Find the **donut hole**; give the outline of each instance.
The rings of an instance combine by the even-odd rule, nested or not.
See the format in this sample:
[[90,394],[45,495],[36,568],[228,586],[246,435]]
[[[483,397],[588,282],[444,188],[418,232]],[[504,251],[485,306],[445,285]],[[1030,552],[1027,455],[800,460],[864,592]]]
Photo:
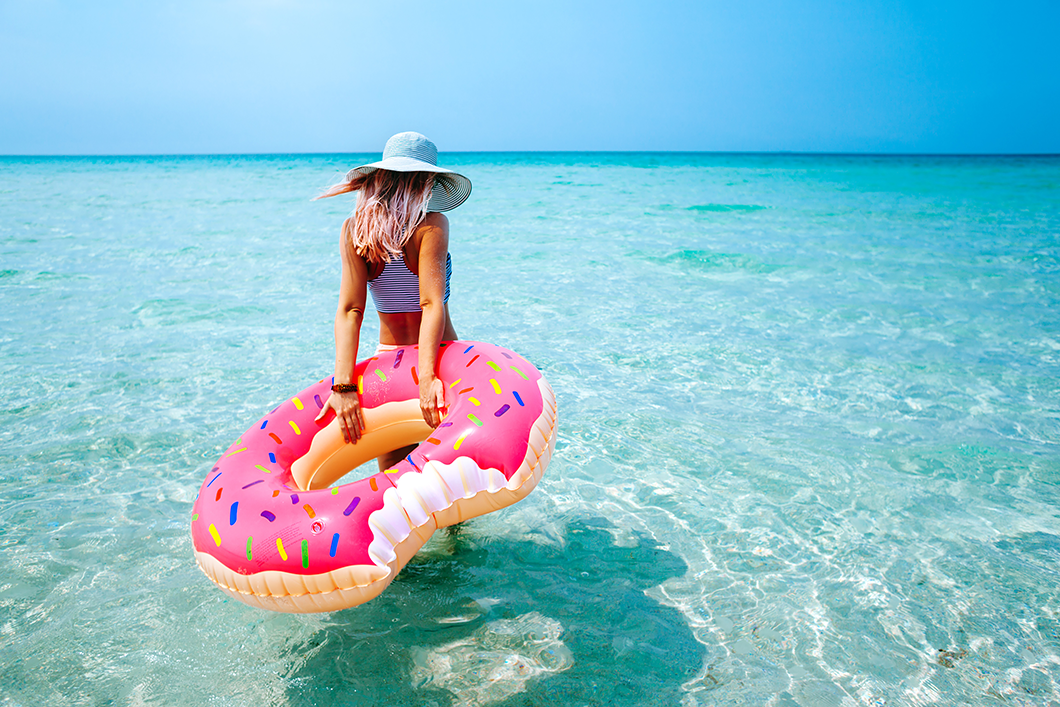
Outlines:
[[353,471],[368,477],[377,471],[374,460],[397,449],[422,443],[433,430],[423,419],[418,399],[385,403],[377,407],[363,409],[366,426],[363,436],[354,444],[344,442],[338,423],[334,420],[316,433],[308,452],[291,465],[292,478],[301,491],[328,488]]

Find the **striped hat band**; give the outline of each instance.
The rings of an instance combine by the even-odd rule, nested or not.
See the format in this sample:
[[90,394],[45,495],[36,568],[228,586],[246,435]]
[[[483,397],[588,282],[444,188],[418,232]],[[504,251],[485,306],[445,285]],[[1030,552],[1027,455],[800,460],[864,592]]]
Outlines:
[[472,185],[469,179],[455,172],[437,166],[437,149],[434,143],[421,134],[413,132],[405,132],[394,135],[387,141],[381,161],[356,167],[347,173],[346,180],[351,181],[357,173],[369,174],[378,169],[401,172],[431,172],[437,174],[428,205],[428,211],[447,211],[457,207],[467,199],[471,192]]

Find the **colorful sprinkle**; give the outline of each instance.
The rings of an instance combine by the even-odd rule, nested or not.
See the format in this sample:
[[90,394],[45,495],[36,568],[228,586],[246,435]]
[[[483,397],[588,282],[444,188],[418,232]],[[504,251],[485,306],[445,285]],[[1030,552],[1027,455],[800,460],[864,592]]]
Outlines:
[[285,561],[289,558],[288,557],[282,542],[282,538],[276,538],[276,545],[279,552],[282,560]]
[[292,494],[291,499],[292,504],[295,505],[298,503],[299,498],[297,494]]
[[230,526],[236,524],[237,517],[238,501],[233,502],[230,508]]
[[503,406],[494,413],[495,417],[500,417],[511,408],[508,404],[504,404]]
[[385,382],[386,381],[386,377],[384,373],[379,369],[376,369],[374,372],[381,381],[381,382]]
[[303,504],[303,508],[308,515],[310,519],[315,518],[315,513],[312,507],[308,504]]
[[228,456],[232,456],[241,452],[246,451],[247,447],[243,447],[233,451],[226,455],[226,457]]
[[466,365],[465,367],[470,367],[479,357],[479,355],[477,355],[471,359]]
[[501,395],[502,391],[497,381],[491,378],[489,381],[491,383],[496,394]]
[[417,375],[416,368],[414,365],[411,369],[411,374],[415,384],[417,385],[419,384],[419,380]]
[[303,539],[301,544],[302,558],[302,564],[303,568],[308,568],[309,564],[308,553],[308,540]]
[[297,396],[291,399],[296,408],[296,409],[300,411],[304,409],[304,406],[302,402]]
[[271,470],[261,465],[255,465],[255,468],[266,473],[271,473]]
[[520,375],[523,379],[528,380],[530,379],[520,370],[520,369],[513,365],[509,367]]
[[347,507],[343,512],[343,516],[349,516],[357,507],[360,501],[360,497],[354,497],[353,499]]
[[224,472],[220,472],[215,476],[211,480],[207,485],[207,489],[218,477]]
[[282,441],[280,437],[279,437],[274,433],[269,433],[269,436],[278,444],[282,444]]
[[462,443],[469,433],[465,433],[459,437],[455,442],[453,447],[454,451],[459,449]]
[[276,517],[272,512],[266,510],[262,511],[260,515],[270,522],[275,521]]
[[218,547],[221,545],[221,539],[215,525],[211,523],[208,529],[210,534]]
[[475,406],[479,406],[481,403],[477,399],[473,397],[469,397],[468,400],[474,404]]
[[399,349],[395,357],[394,366],[395,369],[399,368],[404,353],[404,349]]
[[482,421],[477,418],[474,414],[468,414],[468,419],[478,426],[480,427],[483,425]]
[[247,540],[246,551],[247,560],[250,561],[252,560],[252,537],[248,536]]
[[357,392],[362,395],[364,390],[363,381],[363,375],[359,375],[357,381]]
[[263,421],[260,427],[260,429],[265,429],[268,423],[268,419],[267,419]]
[[330,557],[335,557],[337,550],[338,542],[340,537],[338,533],[335,533],[332,539],[330,549]]
[[474,346],[475,345],[470,345],[463,353],[465,354],[471,351]]
[[516,400],[520,406],[525,406],[525,405],[523,401],[519,395],[517,391],[513,391],[513,394]]
[[462,395],[466,393],[470,392],[474,390],[474,386],[460,390],[457,395]]
[[215,501],[219,501],[220,498],[223,490],[223,487],[219,487],[215,497]]
[[499,365],[492,361],[488,361],[487,364],[489,367],[498,372],[502,370]]
[[197,513],[193,514],[191,519],[193,522],[198,520],[198,516],[199,517]]
[[317,394],[313,395],[314,402],[318,408],[319,409],[323,409],[324,404],[323,403],[319,395]]
[[510,360],[513,360],[513,357],[507,353],[503,351],[500,353],[506,358]]
[[426,441],[435,445],[439,445],[441,441],[435,438],[431,437],[426,440]]
[[449,385],[449,387],[450,389],[454,387],[463,380],[461,379],[463,378],[459,379],[458,379]]
[[242,489],[246,489],[250,487],[264,482],[263,478],[258,480],[254,481],[242,487]]
[[279,491],[278,490],[274,490],[272,495],[274,498],[278,496],[279,495]]
[[376,480],[373,476],[371,479],[370,477],[370,486],[373,492],[377,492],[378,488]]
[[338,493],[338,487],[335,487],[331,489],[332,496],[333,495],[337,495]]
[[296,435],[300,435],[301,433],[300,429],[294,421],[289,421],[289,423],[293,430],[295,431]]
[[275,464],[276,462],[276,458],[274,453],[273,452],[269,452],[269,456],[270,462]]
[[416,465],[411,456],[411,454],[408,454],[406,458],[409,463],[418,471],[419,471],[419,467]]
[[444,422],[438,426],[441,428],[452,426],[453,422]]

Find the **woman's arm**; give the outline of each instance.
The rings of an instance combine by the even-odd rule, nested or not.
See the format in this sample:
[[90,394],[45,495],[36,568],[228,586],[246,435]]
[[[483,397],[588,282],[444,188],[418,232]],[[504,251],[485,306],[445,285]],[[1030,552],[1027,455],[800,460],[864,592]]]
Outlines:
[[[343,225],[340,241],[340,249],[342,268],[339,299],[334,324],[335,350],[335,385],[353,384],[359,344],[359,335],[366,303],[367,265],[362,257],[350,253],[347,245],[348,231],[353,225],[349,218]],[[335,411],[345,442],[355,442],[362,436],[365,425],[357,391],[343,393],[332,392],[316,420],[321,420],[330,409]]]
[[432,427],[438,427],[442,418],[442,410],[445,406],[444,386],[437,376],[437,363],[439,347],[446,325],[446,313],[444,299],[446,263],[448,254],[449,232],[447,217],[440,213],[430,213],[418,230],[419,239],[418,256],[418,274],[422,314],[418,338],[419,350],[418,358],[419,370],[420,404],[425,421]]

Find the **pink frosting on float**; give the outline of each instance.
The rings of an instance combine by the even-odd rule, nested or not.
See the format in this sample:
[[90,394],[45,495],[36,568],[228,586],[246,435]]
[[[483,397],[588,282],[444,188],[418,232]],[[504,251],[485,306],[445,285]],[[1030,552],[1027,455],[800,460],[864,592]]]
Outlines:
[[[329,489],[299,491],[291,476],[291,464],[308,451],[314,435],[334,419],[331,414],[319,423],[314,421],[330,391],[331,377],[316,383],[272,410],[229,448],[206,477],[193,507],[192,532],[194,546],[242,575],[271,570],[310,575],[354,565],[373,565],[367,550],[374,537],[367,518],[383,505],[383,495],[403,474],[418,473],[429,460],[447,464],[468,456],[484,469],[495,468],[509,480],[526,458],[531,429],[543,410],[538,370],[518,354],[492,344],[456,341],[441,344],[438,373],[446,388],[447,416],[432,434],[393,469]],[[386,403],[419,398],[417,346],[410,346],[383,353],[358,363],[356,370],[362,408],[374,408]]]

